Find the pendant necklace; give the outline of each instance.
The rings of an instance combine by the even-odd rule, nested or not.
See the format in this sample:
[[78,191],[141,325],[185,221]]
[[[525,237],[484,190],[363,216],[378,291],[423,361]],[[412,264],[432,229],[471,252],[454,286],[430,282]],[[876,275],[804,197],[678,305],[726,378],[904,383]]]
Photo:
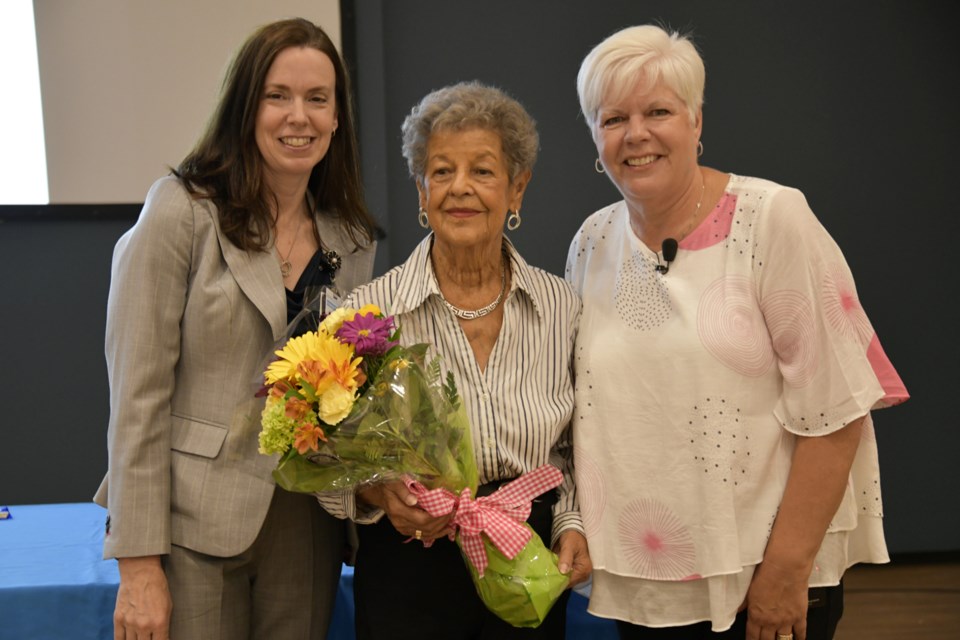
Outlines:
[[703,200],[705,189],[705,179],[701,175],[702,179],[701,192],[693,214],[686,226],[685,230],[681,235],[677,242],[684,240],[694,228],[694,224],[698,217]]
[[286,256],[281,256],[278,249],[277,251],[281,258],[280,267],[281,275],[285,278],[289,276],[292,270],[292,264],[289,259],[299,237],[299,232],[301,228],[303,220],[303,217],[301,216],[298,223],[294,238],[291,243]]

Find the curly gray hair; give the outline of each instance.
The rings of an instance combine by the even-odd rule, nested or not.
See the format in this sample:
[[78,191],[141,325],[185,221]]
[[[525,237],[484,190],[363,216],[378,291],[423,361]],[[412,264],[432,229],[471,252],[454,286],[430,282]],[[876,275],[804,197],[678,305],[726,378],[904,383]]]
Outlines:
[[420,182],[425,177],[427,148],[431,136],[438,131],[461,131],[474,128],[484,129],[497,133],[500,137],[511,181],[522,172],[533,168],[539,148],[539,138],[534,120],[520,103],[499,89],[474,81],[455,84],[434,91],[425,96],[411,111],[402,124],[403,154],[407,161],[411,176]]

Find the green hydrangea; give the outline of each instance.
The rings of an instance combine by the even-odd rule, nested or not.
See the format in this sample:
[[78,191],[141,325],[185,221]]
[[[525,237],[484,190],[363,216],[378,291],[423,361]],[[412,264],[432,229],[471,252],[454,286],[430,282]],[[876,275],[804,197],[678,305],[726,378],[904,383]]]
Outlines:
[[270,397],[267,401],[262,413],[261,420],[262,428],[259,435],[259,452],[266,455],[283,454],[294,444],[297,423],[285,415],[285,404],[283,400]]

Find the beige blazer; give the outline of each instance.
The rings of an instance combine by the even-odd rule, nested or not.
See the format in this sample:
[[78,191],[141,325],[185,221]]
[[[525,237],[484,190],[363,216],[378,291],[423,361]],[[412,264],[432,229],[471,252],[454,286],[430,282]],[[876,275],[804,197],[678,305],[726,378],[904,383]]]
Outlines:
[[[286,331],[286,300],[278,263],[272,252],[246,252],[235,247],[220,230],[215,207],[208,200],[193,200],[175,177],[166,177],[153,184],[137,222],[117,243],[113,258],[106,328],[106,355],[110,388],[110,417],[108,429],[109,470],[94,499],[110,511],[103,557],[127,557],[169,553],[171,543],[216,556],[235,556],[251,545],[262,526],[274,489],[271,473],[277,458],[258,454],[259,416],[263,401],[255,398],[267,354]],[[325,248],[334,250],[344,259],[335,283],[344,294],[371,277],[375,246],[355,251],[336,223],[321,216],[316,221]]]

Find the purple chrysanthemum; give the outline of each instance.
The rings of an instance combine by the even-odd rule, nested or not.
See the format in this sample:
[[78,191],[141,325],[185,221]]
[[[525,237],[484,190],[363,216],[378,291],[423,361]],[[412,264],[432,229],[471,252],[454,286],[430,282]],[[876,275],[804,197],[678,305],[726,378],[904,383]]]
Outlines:
[[389,339],[394,330],[393,317],[378,318],[372,312],[364,315],[357,314],[353,320],[345,321],[335,335],[343,342],[354,345],[356,355],[360,356],[369,355],[382,355],[398,343]]

